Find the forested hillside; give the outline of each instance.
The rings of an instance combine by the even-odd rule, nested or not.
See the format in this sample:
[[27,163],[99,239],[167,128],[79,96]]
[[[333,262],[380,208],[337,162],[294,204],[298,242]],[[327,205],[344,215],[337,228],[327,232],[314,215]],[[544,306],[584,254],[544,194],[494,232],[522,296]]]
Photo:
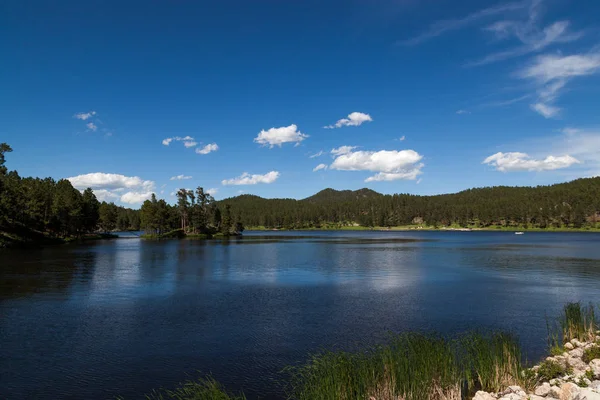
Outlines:
[[435,226],[489,227],[493,226],[551,228],[572,228],[593,227],[600,219],[600,178],[587,178],[550,186],[526,187],[495,187],[466,190],[458,193],[433,196],[421,196],[406,194],[383,195],[368,189],[353,191],[338,191],[326,189],[306,199],[301,200],[285,199],[265,199],[250,195],[243,195],[220,202],[231,205],[232,212],[239,215],[246,226],[254,227],[263,226],[269,228],[316,228],[332,225],[344,226],[356,224],[369,227],[376,226],[387,227],[420,224]]

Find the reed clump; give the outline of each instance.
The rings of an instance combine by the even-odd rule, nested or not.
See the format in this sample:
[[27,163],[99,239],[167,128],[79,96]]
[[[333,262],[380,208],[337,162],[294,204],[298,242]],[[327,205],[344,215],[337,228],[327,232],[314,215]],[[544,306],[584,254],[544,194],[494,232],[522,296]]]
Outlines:
[[231,394],[225,391],[219,382],[209,376],[205,378],[201,378],[195,381],[189,381],[181,384],[176,388],[172,390],[155,390],[144,397],[148,400],[244,400],[247,398],[242,394]]
[[370,349],[359,354],[343,352],[328,352],[312,357],[307,364],[292,370],[293,377],[290,398],[298,400],[321,399],[431,400],[458,400],[477,390],[498,391],[510,385],[524,385],[526,369],[521,360],[521,351],[517,341],[510,335],[497,333],[488,335],[472,334],[452,342],[436,336],[416,334],[406,334],[395,337],[388,344]]
[[599,323],[596,318],[594,305],[592,304],[585,306],[578,302],[573,303],[569,303],[564,306],[560,321],[563,339],[563,344],[574,339],[591,342],[595,341],[596,332],[599,330]]

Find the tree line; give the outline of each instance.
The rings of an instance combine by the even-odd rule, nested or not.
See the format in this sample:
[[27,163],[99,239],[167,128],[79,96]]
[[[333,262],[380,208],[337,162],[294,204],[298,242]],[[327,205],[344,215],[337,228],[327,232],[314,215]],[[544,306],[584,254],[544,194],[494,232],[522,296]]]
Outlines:
[[488,228],[497,227],[542,228],[595,228],[600,220],[600,177],[578,179],[571,182],[547,186],[527,187],[511,187],[503,186],[471,189],[452,194],[425,196],[406,194],[383,195],[369,189],[339,191],[326,189],[306,199],[301,200],[287,199],[266,199],[251,195],[244,195],[223,200],[222,203],[230,205],[232,212],[238,214],[246,226],[255,227],[298,229],[358,225],[369,227],[388,227],[414,225],[426,225],[434,227],[473,227]]

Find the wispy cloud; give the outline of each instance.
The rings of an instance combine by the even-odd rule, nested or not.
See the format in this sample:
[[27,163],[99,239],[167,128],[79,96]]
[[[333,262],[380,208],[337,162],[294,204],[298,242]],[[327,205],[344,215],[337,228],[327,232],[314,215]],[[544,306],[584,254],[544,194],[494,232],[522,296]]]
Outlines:
[[96,111],[89,111],[91,112],[83,113],[78,113],[73,116],[73,118],[79,119],[84,121],[96,115]]
[[182,174],[183,175],[180,175],[174,176],[170,178],[171,181],[178,180],[187,180],[192,179],[192,176],[186,176]]
[[321,170],[325,170],[329,167],[327,165],[322,163],[322,164],[317,165],[314,169],[313,167],[313,172],[315,172]]
[[397,42],[397,44],[409,46],[416,45],[441,35],[447,32],[454,31],[491,17],[518,10],[525,9],[529,4],[525,1],[503,4],[476,11],[464,17],[456,19],[437,21],[430,25],[428,29],[415,37]]
[[272,183],[276,181],[281,174],[277,171],[271,171],[263,175],[257,174],[250,174],[246,172],[238,177],[222,181],[222,185],[253,185],[261,183],[268,184]]
[[567,84],[571,80],[578,77],[582,77],[592,75],[600,72],[600,52],[596,52],[584,54],[565,55],[549,54],[536,57],[533,63],[518,72],[517,75],[522,78],[532,80],[537,89],[538,101],[530,106],[531,108],[546,118],[550,118],[559,114],[561,109],[552,104],[558,97],[561,91]]
[[86,127],[90,130],[95,132],[96,130],[97,132],[98,127],[92,122],[90,122],[86,124]]
[[218,193],[219,189],[217,188],[210,188],[206,190],[206,193],[212,196],[214,196]]
[[309,158],[316,158],[321,156],[325,153],[321,150],[320,151],[316,153],[309,156]]
[[203,147],[200,149],[196,149],[196,153],[199,154],[205,155],[218,150],[219,148],[219,146],[215,143],[211,143],[213,144],[208,144]]
[[467,114],[471,114],[471,112],[467,110],[461,109],[460,109],[456,111],[456,114],[462,115]]
[[369,122],[373,121],[372,117],[368,114],[360,112],[352,112],[345,118],[338,120],[335,124],[326,126],[323,128],[328,129],[340,128],[344,126],[360,126],[365,122]]
[[295,143],[297,145],[310,136],[299,131],[297,125],[293,124],[286,127],[274,128],[274,127],[267,130],[262,130],[253,141],[264,146],[269,145],[270,148],[277,146],[281,147],[284,143]]
[[353,149],[357,148],[357,146],[350,146],[344,145],[346,146],[341,146],[337,148],[332,149],[330,153],[334,156],[337,156],[345,154],[352,152]]
[[182,137],[178,136],[173,136],[175,137],[171,137],[163,139],[162,142],[163,145],[168,146],[174,141],[182,141],[184,142],[184,146],[189,148],[197,145],[197,143],[193,137],[189,136]]

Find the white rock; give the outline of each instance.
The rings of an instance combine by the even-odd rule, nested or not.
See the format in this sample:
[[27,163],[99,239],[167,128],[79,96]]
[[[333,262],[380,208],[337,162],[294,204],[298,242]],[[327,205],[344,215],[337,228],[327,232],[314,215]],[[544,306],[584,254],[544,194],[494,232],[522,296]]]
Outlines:
[[559,398],[561,400],[579,400],[578,396],[581,389],[575,384],[570,382],[567,382],[562,385],[560,390],[561,392]]
[[596,378],[600,379],[600,359],[594,359],[589,363],[589,367],[590,367],[595,378]]
[[482,391],[478,391],[473,398],[473,400],[496,400],[496,397],[489,393]]
[[514,393],[510,393],[501,397],[500,400],[523,400],[524,397],[527,398],[524,396],[522,396],[518,394]]
[[545,397],[549,395],[551,389],[551,385],[549,383],[545,382],[544,383],[536,388],[534,392],[536,394],[534,395]]
[[538,395],[527,395],[526,399],[529,400],[546,400],[546,398]]
[[584,345],[584,343],[583,343],[577,339],[572,339],[571,342],[575,347],[583,347]]
[[565,342],[564,348],[568,350],[573,350],[574,348],[573,344],[569,342],[567,342],[566,344]]
[[551,386],[549,397],[556,398],[560,398],[561,390],[559,387],[555,386]]
[[589,388],[596,391],[600,392],[600,380],[595,380],[590,384],[588,386]]
[[581,389],[578,395],[578,400],[600,400],[600,393],[590,390],[592,389],[586,388],[582,388],[584,389]]
[[572,350],[571,350],[568,352],[570,357],[575,358],[580,358],[583,356],[584,350],[581,348],[577,348]]

